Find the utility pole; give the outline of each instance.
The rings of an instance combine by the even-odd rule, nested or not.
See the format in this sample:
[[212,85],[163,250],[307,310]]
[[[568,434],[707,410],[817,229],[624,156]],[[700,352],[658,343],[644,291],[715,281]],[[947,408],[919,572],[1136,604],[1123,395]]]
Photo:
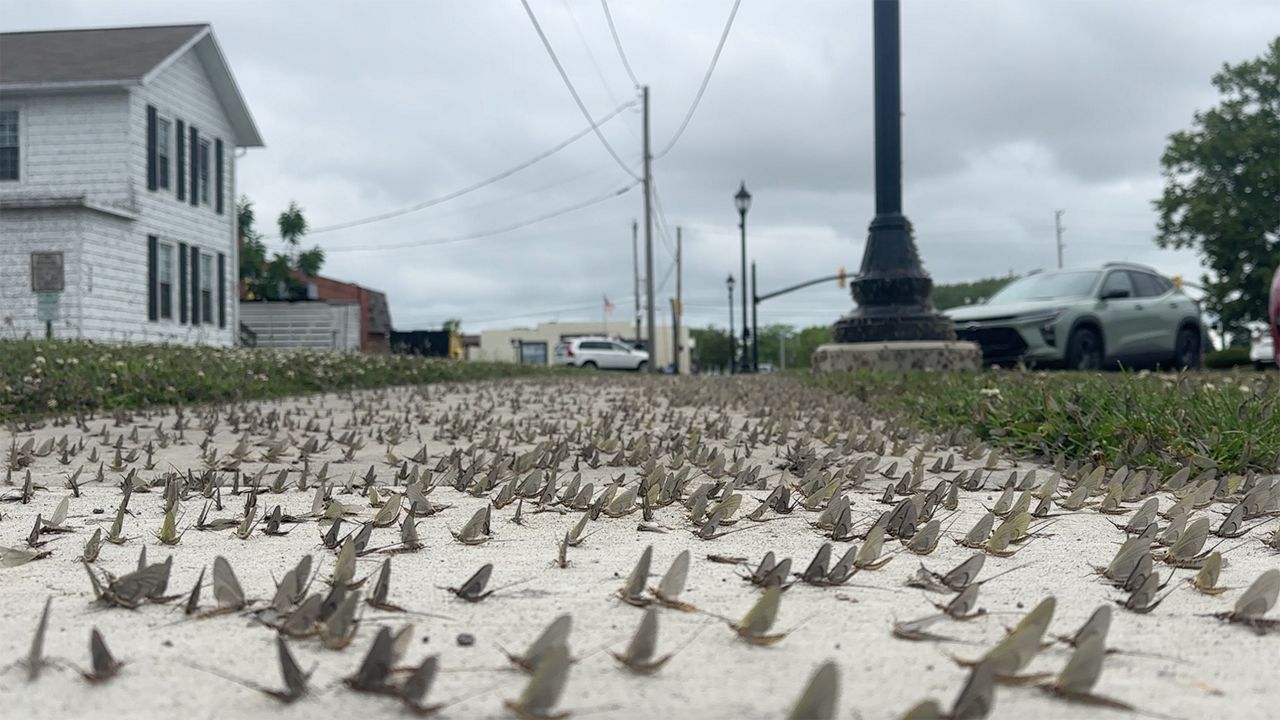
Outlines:
[[642,89],[643,125],[643,176],[645,235],[645,273],[647,308],[647,348],[649,355],[648,371],[652,373],[656,372],[656,348],[654,288],[653,277],[653,251],[651,202],[652,198],[651,181],[651,165],[649,109],[649,88],[646,84]]
[[1055,226],[1057,257],[1057,265],[1058,269],[1063,269],[1063,253],[1064,245],[1062,240],[1062,236],[1065,229],[1061,222],[1065,210],[1055,210]]
[[751,285],[752,301],[751,331],[752,347],[751,370],[755,373],[759,373],[758,352],[758,345],[759,341],[757,317],[758,304],[756,278],[756,264],[753,259],[751,266]]
[[683,308],[682,303],[682,228],[677,225],[676,251],[675,256],[676,294],[673,318],[674,339],[673,346],[674,359],[673,364],[675,374],[681,374],[681,324]]
[[635,341],[639,343],[641,336],[641,311],[639,277],[638,242],[638,223],[633,218],[632,229],[633,264],[634,308]]

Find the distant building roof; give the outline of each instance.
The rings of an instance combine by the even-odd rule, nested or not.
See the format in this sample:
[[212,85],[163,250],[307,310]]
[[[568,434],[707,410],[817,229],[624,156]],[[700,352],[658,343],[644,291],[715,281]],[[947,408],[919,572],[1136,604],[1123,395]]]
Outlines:
[[202,62],[236,135],[235,144],[242,147],[261,147],[262,140],[209,25],[205,24],[9,32],[0,34],[0,90],[12,92],[145,85],[184,51],[193,47]]

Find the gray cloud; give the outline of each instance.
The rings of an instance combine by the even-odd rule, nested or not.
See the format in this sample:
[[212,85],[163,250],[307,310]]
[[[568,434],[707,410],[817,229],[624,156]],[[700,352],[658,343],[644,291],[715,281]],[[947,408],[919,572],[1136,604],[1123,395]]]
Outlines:
[[[1054,208],[1065,208],[1069,264],[1125,259],[1151,263],[1167,273],[1199,274],[1195,254],[1157,250],[1150,201],[1160,193],[1159,156],[1166,136],[1216,100],[1208,79],[1223,64],[1257,56],[1280,24],[1280,6],[1266,0],[1205,3],[1192,0],[973,0],[964,3],[920,0],[903,3],[903,71],[906,202],[928,270],[942,283],[1052,265]],[[240,189],[254,200],[264,225],[295,198],[316,227],[373,215],[451,192],[533,156],[583,128],[583,123],[517,2],[427,3],[390,0],[363,3],[122,0],[48,0],[5,4],[4,29],[211,21],[268,144],[240,159]],[[668,234],[655,238],[655,280],[667,278],[675,225],[684,226],[686,320],[698,325],[727,322],[724,277],[740,274],[733,194],[743,178],[756,197],[747,225],[763,291],[858,265],[872,208],[871,2],[780,3],[745,0],[710,86],[691,125],[670,154],[654,162]],[[468,328],[599,317],[604,294],[619,305],[615,321],[631,318],[631,222],[641,212],[641,194],[632,192],[573,214],[491,237],[400,251],[331,252],[326,274],[388,291],[396,324],[408,330],[460,316]],[[466,197],[386,222],[314,236],[311,241],[329,247],[388,245],[455,237],[510,225],[622,187],[628,179],[590,135],[534,167]],[[684,116],[714,47],[731,2],[615,2],[610,5],[636,73],[652,86],[654,150],[662,150]],[[540,20],[585,101],[597,116],[634,97],[597,2],[532,0]],[[761,321],[826,325],[851,306],[846,290],[820,286],[762,305]],[[624,159],[639,165],[639,113],[630,109],[602,129]],[[658,301],[663,318],[675,281],[668,279]]]

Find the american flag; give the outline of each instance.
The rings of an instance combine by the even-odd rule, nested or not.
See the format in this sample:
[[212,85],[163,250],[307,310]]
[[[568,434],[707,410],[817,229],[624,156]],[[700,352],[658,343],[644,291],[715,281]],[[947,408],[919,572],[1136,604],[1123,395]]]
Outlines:
[[616,309],[616,305],[610,302],[606,294],[603,298],[604,308],[604,312],[609,315],[613,314]]

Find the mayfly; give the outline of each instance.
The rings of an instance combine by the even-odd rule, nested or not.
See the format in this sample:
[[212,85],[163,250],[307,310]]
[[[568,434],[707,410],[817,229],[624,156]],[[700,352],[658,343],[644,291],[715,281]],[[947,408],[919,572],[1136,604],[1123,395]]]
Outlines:
[[1056,606],[1056,599],[1051,596],[1042,601],[1018,623],[1008,635],[977,662],[956,660],[961,665],[975,665],[979,662],[991,664],[991,668],[997,680],[1018,683],[1041,679],[1040,675],[1024,676],[1017,675],[1034,657],[1041,648],[1041,642],[1051,620]]
[[572,619],[570,615],[565,614],[557,617],[549,624],[527,649],[523,655],[516,655],[504,651],[510,662],[517,667],[528,673],[533,673],[554,647],[567,647],[567,640],[572,627]]
[[785,638],[788,633],[769,634],[778,614],[782,589],[778,586],[770,586],[742,619],[738,623],[729,625],[742,639],[753,645],[770,645],[775,644]]
[[490,505],[486,505],[477,511],[467,523],[457,532],[450,530],[451,535],[459,542],[470,545],[476,545],[481,544],[491,539],[491,530],[490,526],[491,510]]
[[649,675],[655,673],[674,656],[670,654],[655,658],[658,626],[658,614],[656,608],[648,607],[636,632],[624,653],[610,653],[623,665],[636,674]]
[[694,606],[679,600],[679,595],[683,592],[687,578],[690,560],[690,552],[686,549],[678,555],[662,578],[657,588],[651,588],[652,593],[659,603],[667,607],[687,612],[697,610]]
[[622,588],[618,592],[620,598],[628,604],[639,607],[645,607],[652,601],[644,595],[651,564],[653,549],[651,545],[646,547]]
[[475,573],[459,587],[455,588],[451,587],[445,588],[461,599],[471,602],[478,602],[492,595],[494,591],[484,591],[493,570],[493,564],[486,563]]
[[1260,635],[1280,626],[1280,620],[1264,618],[1265,614],[1275,606],[1280,593],[1280,569],[1272,568],[1262,573],[1238,599],[1232,611],[1219,614],[1215,617],[1234,623],[1247,625]]
[[557,646],[552,648],[533,674],[519,699],[505,701],[505,706],[523,720],[557,720],[568,717],[568,712],[555,713],[554,709],[560,698],[567,680],[570,661],[567,647]]
[[48,662],[44,657],[44,645],[52,597],[48,597],[44,606],[26,658],[22,663],[26,668],[28,681],[35,681],[43,668]]
[[838,668],[833,661],[826,661],[813,674],[797,702],[787,716],[787,720],[830,720],[835,717],[839,696],[840,685]]
[[117,674],[124,664],[113,657],[106,645],[104,639],[97,628],[92,628],[90,638],[91,672],[82,672],[82,676],[90,683],[100,683],[110,679]]
[[1092,635],[1077,644],[1066,665],[1053,682],[1040,685],[1042,691],[1066,700],[1118,710],[1135,711],[1134,706],[1120,701],[1093,694],[1092,690],[1100,676],[1104,659],[1106,655],[1103,635]]
[[392,669],[394,650],[394,642],[390,628],[383,625],[379,630],[374,641],[355,675],[344,679],[344,683],[353,690],[374,693],[392,693],[394,689],[389,683],[389,676]]

